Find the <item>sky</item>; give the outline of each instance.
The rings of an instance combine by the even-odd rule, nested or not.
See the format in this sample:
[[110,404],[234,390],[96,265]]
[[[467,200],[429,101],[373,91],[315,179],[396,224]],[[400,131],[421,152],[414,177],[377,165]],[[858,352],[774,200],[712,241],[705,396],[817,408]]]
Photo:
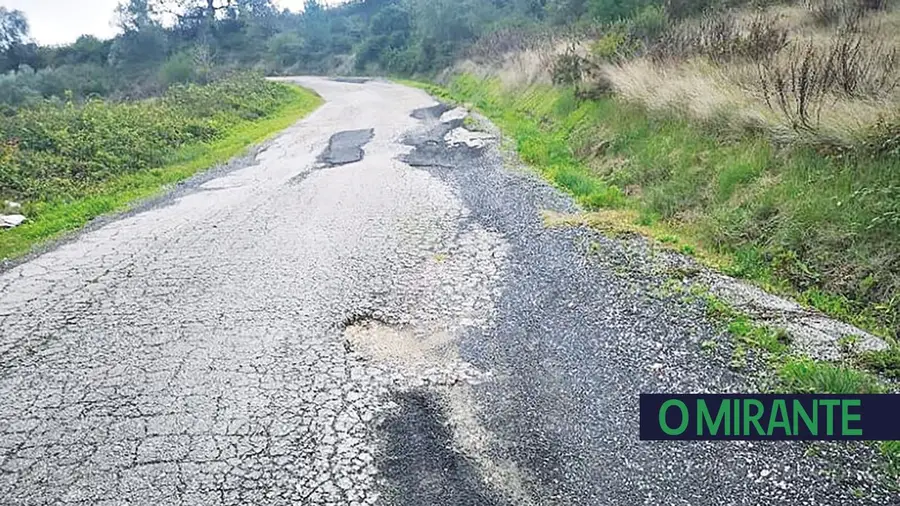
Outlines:
[[[53,45],[74,42],[81,34],[88,34],[103,38],[113,37],[117,30],[112,26],[113,12],[119,0],[0,0],[0,6],[24,12],[30,24],[32,38],[42,45]],[[299,11],[305,0],[274,0],[279,7]],[[325,0],[331,4],[337,3],[341,0]]]

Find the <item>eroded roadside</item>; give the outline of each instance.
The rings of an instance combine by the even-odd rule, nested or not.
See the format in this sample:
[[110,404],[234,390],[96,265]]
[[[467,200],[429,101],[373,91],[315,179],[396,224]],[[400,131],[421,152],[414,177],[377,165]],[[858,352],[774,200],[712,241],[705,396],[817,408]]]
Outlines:
[[[566,217],[579,212],[570,200],[535,177],[509,165],[509,156],[498,148],[500,134],[482,119],[482,132],[465,129],[467,111],[437,106],[416,113],[429,126],[405,138],[415,148],[402,159],[412,166],[426,169],[451,185],[471,212],[471,219],[508,240],[509,264],[492,326],[463,334],[460,355],[477,367],[492,371],[492,381],[471,386],[471,404],[491,441],[468,458],[501,462],[500,468],[516,470],[515,488],[536,501],[568,504],[669,502],[691,504],[767,504],[775,501],[790,504],[861,504],[897,501],[897,488],[876,448],[861,444],[700,443],[691,445],[637,442],[637,392],[744,392],[766,387],[758,381],[762,363],[735,370],[729,359],[735,341],[708,312],[704,301],[667,290],[684,261],[673,258],[661,263],[659,250],[604,236],[583,226],[547,227],[546,212]],[[796,351],[822,357],[838,348],[840,339],[855,330],[806,311],[791,311],[796,306],[758,293],[711,272],[712,288],[747,308],[758,308],[774,320],[791,317],[802,335],[795,339]],[[879,347],[874,338],[863,345]],[[709,343],[717,343],[712,357]]]

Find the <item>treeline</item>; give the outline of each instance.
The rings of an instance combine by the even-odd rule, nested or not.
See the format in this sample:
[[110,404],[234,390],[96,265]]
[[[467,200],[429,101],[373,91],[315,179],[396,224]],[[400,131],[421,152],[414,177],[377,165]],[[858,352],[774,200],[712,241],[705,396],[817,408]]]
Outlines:
[[[590,23],[624,17],[656,1],[652,0],[353,0],[330,8],[318,0],[308,0],[300,13],[279,9],[269,0],[124,0],[116,10],[116,23],[121,33],[109,41],[86,35],[69,45],[54,47],[39,46],[30,40],[27,19],[19,12],[0,8],[0,103],[15,106],[49,97],[63,97],[70,91],[75,98],[99,96],[127,99],[157,95],[173,83],[206,82],[233,69],[251,69],[269,74],[377,73],[410,75],[434,72],[450,65],[465,47],[487,34],[500,29],[556,26],[561,30],[574,23]],[[700,9],[710,1],[669,0],[686,4],[675,8],[679,12]]]

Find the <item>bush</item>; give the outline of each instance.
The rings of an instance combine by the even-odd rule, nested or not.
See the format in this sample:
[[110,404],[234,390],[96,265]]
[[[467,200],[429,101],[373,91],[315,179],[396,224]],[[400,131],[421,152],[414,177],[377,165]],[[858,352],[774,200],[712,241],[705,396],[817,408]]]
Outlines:
[[885,46],[878,36],[839,34],[826,49],[810,43],[803,47],[795,47],[783,57],[767,59],[759,65],[760,86],[769,106],[782,112],[796,129],[814,129],[817,125],[820,112],[832,96],[873,99],[888,95],[900,86],[900,53],[898,49]]
[[669,27],[670,21],[667,11],[662,6],[650,5],[637,12],[628,22],[628,32],[631,37],[649,42],[657,40]]
[[683,23],[668,31],[650,48],[650,55],[656,62],[675,61],[694,56],[704,56],[718,63],[725,63],[738,59],[746,59],[752,61],[759,61],[769,57],[787,46],[788,42],[788,30],[778,26],[770,17],[761,14],[752,20],[748,27],[742,27],[733,13],[725,12],[704,15],[696,22]]
[[581,83],[584,79],[587,68],[588,62],[585,58],[578,54],[574,45],[570,45],[564,54],[558,56],[553,63],[551,70],[551,74],[553,83],[559,85],[572,85]]
[[887,0],[807,0],[806,4],[816,23],[823,26],[830,26],[841,25],[854,31],[858,28],[861,20],[868,11],[881,11],[887,9]]
[[160,67],[159,76],[160,82],[165,86],[179,83],[184,84],[194,82],[197,76],[193,59],[191,54],[187,52],[181,52],[172,57]]
[[287,100],[289,91],[282,85],[268,82],[258,77],[239,75],[208,85],[175,85],[160,99],[131,103],[114,103],[92,98],[82,105],[74,102],[43,101],[20,109],[0,123],[0,197],[21,201],[45,200],[82,193],[91,186],[116,175],[144,170],[162,165],[175,148],[188,144],[213,140],[237,124],[271,114]]

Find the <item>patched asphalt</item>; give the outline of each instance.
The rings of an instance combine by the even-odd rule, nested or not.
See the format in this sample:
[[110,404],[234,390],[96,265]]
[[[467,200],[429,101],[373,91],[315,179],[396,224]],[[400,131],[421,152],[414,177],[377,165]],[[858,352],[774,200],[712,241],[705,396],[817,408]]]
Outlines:
[[660,277],[621,268],[647,254],[583,229],[546,228],[539,212],[577,210],[570,199],[527,171],[509,165],[494,143],[481,148],[447,140],[463,123],[422,92],[386,82],[296,78],[325,97],[326,105],[246,159],[198,178],[123,215],[104,220],[0,273],[0,504],[368,505],[897,504],[897,496],[876,480],[874,451],[862,445],[639,442],[637,429],[639,392],[726,392],[753,389],[750,380],[700,351],[700,341],[728,342],[699,305],[662,294]]
[[330,139],[326,148],[319,158],[320,161],[330,167],[358,162],[362,160],[365,154],[364,147],[374,136],[374,129],[361,129],[359,130],[345,131],[334,134]]

